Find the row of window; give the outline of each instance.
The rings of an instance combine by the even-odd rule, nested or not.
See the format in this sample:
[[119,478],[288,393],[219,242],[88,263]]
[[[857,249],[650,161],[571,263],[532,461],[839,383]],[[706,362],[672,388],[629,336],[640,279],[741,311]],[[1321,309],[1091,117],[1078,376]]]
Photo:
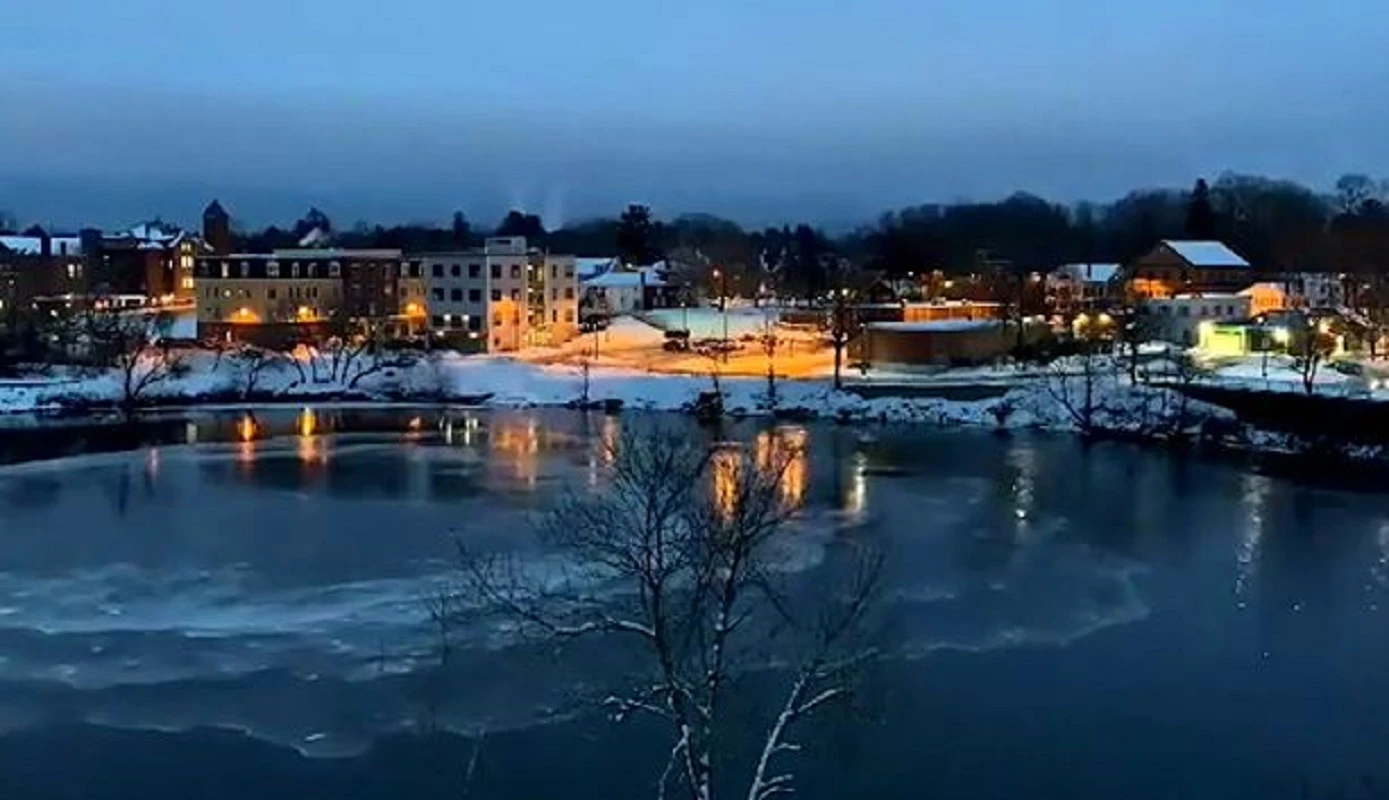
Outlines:
[[[478,263],[468,263],[467,268],[467,276],[471,279],[480,279],[482,265]],[[462,277],[463,264],[454,263],[447,266],[448,276],[456,278]],[[503,274],[503,264],[491,264],[489,273],[492,279],[501,279]],[[440,278],[445,276],[446,265],[441,263],[434,263],[431,269],[433,277]],[[513,279],[521,279],[521,264],[510,264],[509,269],[509,276]],[[569,278],[574,278],[574,266],[566,264],[564,270],[564,277]],[[551,278],[559,278],[559,268],[558,264],[551,264]]]
[[[1203,305],[1199,307],[1199,317],[1220,317],[1224,316],[1233,317],[1238,315],[1237,307],[1233,305],[1215,305],[1211,306]],[[1174,313],[1172,305],[1159,305],[1156,312],[1162,316],[1188,317],[1192,315],[1192,307],[1188,305],[1177,306]],[[1148,307],[1144,306],[1144,312],[1149,311]]]
[[[433,315],[431,319],[432,327],[439,330],[450,329],[466,329],[473,332],[477,332],[481,330],[482,317],[477,315]],[[506,321],[502,314],[493,314],[491,321],[492,327],[501,327]],[[574,311],[570,309],[564,312],[563,316],[565,323],[573,323],[575,319]],[[511,318],[511,325],[519,325],[521,320],[519,313],[514,313]],[[560,317],[559,312],[551,311],[551,321],[558,324]]]
[[[209,287],[203,294],[208,299],[227,299],[235,297],[249,299],[254,296],[250,288],[233,289],[229,288],[218,289]],[[319,287],[315,286],[304,287],[298,286],[290,286],[283,297],[294,300],[305,299],[317,299],[319,295]],[[268,287],[265,293],[266,299],[272,300],[280,299],[279,287]]]

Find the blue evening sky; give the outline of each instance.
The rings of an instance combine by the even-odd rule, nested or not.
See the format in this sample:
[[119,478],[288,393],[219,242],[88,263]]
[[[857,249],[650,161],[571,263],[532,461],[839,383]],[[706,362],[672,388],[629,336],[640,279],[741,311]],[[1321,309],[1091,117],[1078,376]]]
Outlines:
[[1389,173],[1388,6],[1383,0],[1152,0],[979,0],[945,3],[928,0],[713,0],[672,3],[638,0],[471,2],[467,0],[5,0],[0,5],[0,207],[29,220],[112,223],[157,214],[187,220],[214,194],[249,222],[291,217],[315,201],[339,220],[443,219],[456,207],[487,223],[513,204],[542,213],[553,224],[643,200],[663,215],[703,209],[756,223],[801,217],[828,223],[857,221],[886,208],[927,201],[994,197],[1022,188],[1060,199],[1108,199],[1136,185],[1183,185],[1225,169],[1273,174],[1327,186],[1343,171]]

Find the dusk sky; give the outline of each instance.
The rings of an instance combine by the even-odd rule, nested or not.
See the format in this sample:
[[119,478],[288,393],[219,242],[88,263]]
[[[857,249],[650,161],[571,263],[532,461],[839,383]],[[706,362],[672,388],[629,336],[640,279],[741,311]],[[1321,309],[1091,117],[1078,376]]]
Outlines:
[[828,224],[865,220],[883,209],[930,201],[991,199],[1021,188],[1061,200],[1108,200],[1137,185],[1184,185],[1226,169],[1288,177],[1326,188],[1344,171],[1389,174],[1389,50],[1382,45],[1389,9],[1384,0],[1167,0],[1141,3],[1112,0],[856,0],[717,0],[670,4],[648,0],[533,0],[517,3],[446,0],[117,0],[5,0],[0,6],[0,206],[26,221],[113,224],[155,215],[190,222],[213,195],[249,224],[294,218],[315,202],[339,222],[444,219],[456,208],[489,225],[510,205],[541,213],[550,226],[647,201],[662,215],[704,210],[756,223],[804,218]]

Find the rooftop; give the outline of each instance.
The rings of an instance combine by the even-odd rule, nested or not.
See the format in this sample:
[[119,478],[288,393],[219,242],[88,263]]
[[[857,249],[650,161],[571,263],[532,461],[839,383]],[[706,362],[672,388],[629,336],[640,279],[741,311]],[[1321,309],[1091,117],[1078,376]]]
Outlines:
[[[21,255],[40,255],[42,251],[42,238],[35,236],[4,235],[0,237],[0,244],[13,253]],[[57,255],[76,255],[82,252],[81,241],[79,237],[67,236],[55,236],[50,239],[51,253]]]
[[1194,267],[1236,267],[1247,268],[1251,264],[1221,242],[1210,240],[1165,240],[1161,243],[1171,249]]
[[637,288],[643,286],[649,286],[656,287],[665,285],[665,281],[653,270],[648,269],[636,271],[609,271],[583,281],[583,287],[588,288]]
[[1113,263],[1073,263],[1060,266],[1056,271],[1070,276],[1074,279],[1090,282],[1107,283],[1114,279],[1121,268],[1121,264]]
[[1001,323],[996,320],[940,320],[921,322],[878,322],[868,323],[866,327],[873,329],[907,332],[957,332],[983,330],[1000,327]]

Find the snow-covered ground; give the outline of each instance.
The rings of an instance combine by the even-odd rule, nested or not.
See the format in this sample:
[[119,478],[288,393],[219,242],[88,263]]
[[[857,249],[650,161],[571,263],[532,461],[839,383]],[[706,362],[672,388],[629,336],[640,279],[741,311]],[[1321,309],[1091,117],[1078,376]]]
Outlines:
[[722,338],[724,334],[725,316],[727,321],[727,334],[729,338],[761,334],[769,324],[774,324],[780,316],[775,308],[755,308],[739,306],[729,306],[726,315],[716,308],[660,309],[649,311],[645,315],[654,324],[664,329],[689,329],[693,338]]

